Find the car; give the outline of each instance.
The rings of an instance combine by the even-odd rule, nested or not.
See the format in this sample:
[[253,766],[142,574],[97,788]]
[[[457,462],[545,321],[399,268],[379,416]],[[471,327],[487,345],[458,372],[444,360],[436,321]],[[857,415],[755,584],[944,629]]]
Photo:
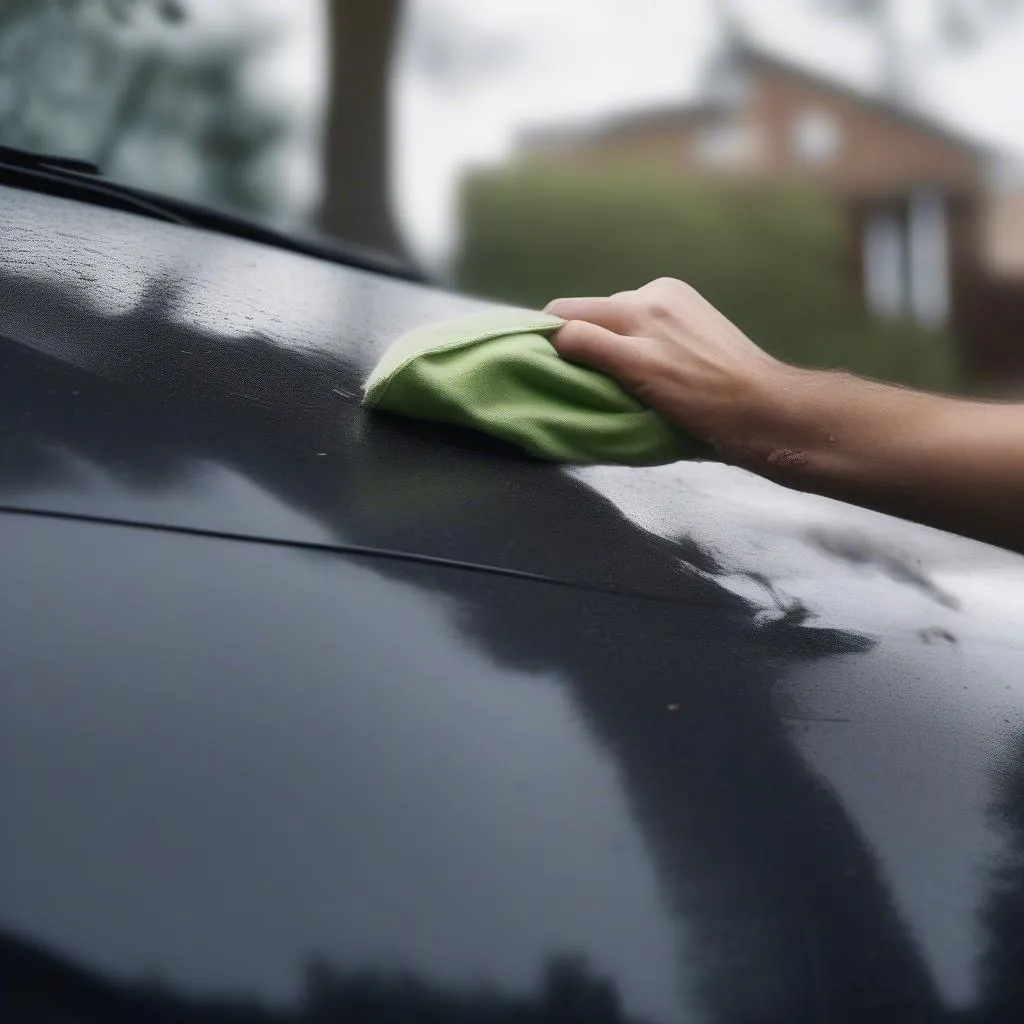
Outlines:
[[477,433],[365,411],[361,384],[388,344],[410,327],[490,306],[415,280],[397,266],[291,246],[220,223],[156,216],[140,200],[73,183],[90,170],[70,168],[59,190],[30,178],[0,185],[0,1012],[3,1022],[580,1021],[593,1022],[1018,1021],[1024,1018],[1024,558],[1011,552],[769,483],[737,468],[704,461],[650,469],[548,465]]

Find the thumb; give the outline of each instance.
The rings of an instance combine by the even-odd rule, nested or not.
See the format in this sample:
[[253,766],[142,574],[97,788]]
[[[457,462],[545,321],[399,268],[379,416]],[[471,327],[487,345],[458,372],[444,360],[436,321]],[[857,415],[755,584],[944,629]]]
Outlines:
[[552,342],[559,356],[569,361],[587,366],[623,381],[632,375],[627,371],[636,355],[636,340],[616,333],[604,327],[586,321],[574,320],[566,323],[552,338]]

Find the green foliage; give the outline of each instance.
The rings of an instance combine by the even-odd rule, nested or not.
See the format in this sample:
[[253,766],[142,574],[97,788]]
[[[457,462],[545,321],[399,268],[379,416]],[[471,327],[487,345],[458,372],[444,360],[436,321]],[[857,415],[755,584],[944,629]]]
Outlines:
[[457,284],[468,291],[535,308],[562,295],[603,295],[634,287],[662,275],[688,280],[765,348],[784,359],[804,365],[841,368],[877,378],[936,389],[953,388],[957,377],[952,338],[905,324],[880,324],[867,316],[844,271],[845,235],[840,213],[829,201],[803,192],[738,190],[635,170],[583,170],[528,166],[476,176],[464,191],[463,242],[456,269]]
[[273,39],[251,23],[229,31],[199,27],[182,0],[0,0],[0,143],[91,160],[110,176],[160,192],[178,194],[201,202],[252,212],[273,212],[282,191],[276,159],[289,126],[283,114],[255,96],[253,68]]

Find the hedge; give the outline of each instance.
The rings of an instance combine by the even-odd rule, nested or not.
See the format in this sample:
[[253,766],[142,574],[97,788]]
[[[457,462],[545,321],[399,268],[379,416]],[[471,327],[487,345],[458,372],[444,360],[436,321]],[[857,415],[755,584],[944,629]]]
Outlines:
[[585,169],[528,165],[478,174],[467,181],[462,196],[462,240],[455,268],[456,283],[465,291],[535,308],[561,295],[603,295],[633,287],[660,276],[676,276],[692,283],[762,346],[782,358],[805,365],[838,368],[911,385],[944,390],[957,386],[956,347],[951,336],[902,323],[882,323],[868,317],[843,267],[845,236],[840,211],[825,198],[800,191],[739,189],[633,170]]

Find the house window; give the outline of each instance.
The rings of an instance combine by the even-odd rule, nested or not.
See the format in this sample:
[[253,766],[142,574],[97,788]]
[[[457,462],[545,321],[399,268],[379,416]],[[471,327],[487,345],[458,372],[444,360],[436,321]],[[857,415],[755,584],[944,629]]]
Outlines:
[[908,202],[895,209],[874,211],[867,220],[863,240],[863,273],[866,303],[875,315],[889,319],[910,316],[917,324],[934,329],[942,328],[949,321],[951,304],[949,231],[946,205],[941,193],[924,187],[911,195]]
[[736,167],[751,163],[756,159],[759,148],[759,138],[754,126],[740,121],[730,120],[722,120],[711,123],[703,128],[696,140],[697,155],[700,162],[713,167]]
[[863,243],[863,273],[866,303],[871,312],[880,318],[895,319],[904,314],[907,308],[907,289],[905,233],[902,218],[891,212],[876,212],[870,216],[865,229]]
[[812,166],[822,166],[835,160],[842,146],[843,136],[841,125],[837,119],[824,111],[816,110],[807,110],[800,114],[793,123],[792,132],[792,146],[795,157],[801,163]]
[[950,311],[950,272],[949,242],[946,205],[941,193],[933,189],[920,189],[911,197],[908,212],[908,248],[910,303],[915,320],[926,327],[940,328],[948,322]]

